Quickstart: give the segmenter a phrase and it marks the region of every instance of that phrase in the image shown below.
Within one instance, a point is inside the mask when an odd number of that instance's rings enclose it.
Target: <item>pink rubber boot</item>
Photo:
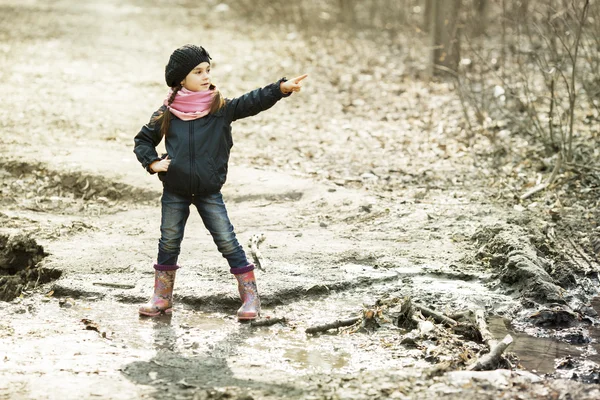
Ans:
[[[173,290],[177,266],[165,266],[155,265],[155,282],[154,293],[150,300],[145,304],[139,307],[139,314],[153,317],[162,314],[168,314],[172,312],[173,296]],[[175,269],[162,270],[160,267],[174,267]]]
[[[255,278],[253,270],[239,274],[234,274],[238,282],[238,289],[243,303],[237,312],[238,320],[254,320],[260,315],[260,301]]]

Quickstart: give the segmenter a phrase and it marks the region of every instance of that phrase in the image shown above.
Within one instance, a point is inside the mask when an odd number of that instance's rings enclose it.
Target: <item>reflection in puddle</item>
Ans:
[[[297,366],[304,369],[309,369],[321,371],[330,371],[343,368],[347,365],[347,353],[338,354],[334,353],[325,353],[316,349],[298,348],[289,348],[284,353],[284,357],[289,360]]]
[[[488,322],[490,330],[495,338],[500,339],[509,333],[513,338],[513,343],[508,351],[514,353],[518,356],[520,364],[526,369],[539,373],[553,373],[555,369],[556,360],[562,358],[569,356],[576,358],[584,356],[593,361],[598,361],[584,353],[589,351],[589,346],[577,346],[573,345],[553,339],[536,337],[523,333],[516,332],[506,326],[505,320],[501,317],[491,317]],[[590,346],[598,349],[598,344],[596,343]],[[597,341],[597,337],[591,336]]]

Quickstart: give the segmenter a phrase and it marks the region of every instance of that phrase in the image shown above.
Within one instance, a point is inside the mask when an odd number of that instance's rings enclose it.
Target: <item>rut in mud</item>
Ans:
[[[4,161],[0,167],[0,183],[2,187],[0,191],[0,204],[6,209],[16,209],[63,214],[88,214],[99,215],[121,211],[134,204],[149,204],[155,201],[158,195],[156,191],[144,190],[97,175],[92,175],[75,170],[71,171],[56,171],[41,163],[9,160]]]
[[[59,278],[61,274],[61,270],[54,270],[37,266],[47,255],[44,251],[43,247],[37,244],[33,238],[23,235],[12,236],[0,234],[0,301],[10,301],[19,296],[25,291],[36,288],[37,286],[50,282]]]

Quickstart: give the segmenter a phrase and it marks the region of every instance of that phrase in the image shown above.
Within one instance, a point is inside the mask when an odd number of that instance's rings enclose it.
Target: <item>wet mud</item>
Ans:
[[[310,296],[283,304],[265,307],[264,314],[272,318],[285,317],[287,322],[261,328],[238,323],[231,312],[203,311],[201,307],[178,303],[172,315],[155,318],[140,317],[133,312],[134,305],[112,300],[57,298],[50,294],[27,297],[15,303],[2,305],[1,311],[9,317],[0,323],[1,352],[5,361],[0,371],[6,378],[0,386],[4,393],[18,392],[28,398],[45,398],[41,385],[54,387],[53,398],[68,397],[74,392],[83,397],[89,396],[122,399],[141,397],[183,399],[212,398],[308,398],[326,396],[334,398],[383,398],[411,393],[407,398],[429,398],[436,393],[433,386],[422,386],[427,379],[436,379],[436,391],[442,384],[450,394],[457,378],[450,374],[441,374],[439,367],[458,357],[457,349],[439,331],[407,342],[409,330],[387,325],[352,333],[346,328],[308,336],[304,329],[336,318],[360,315],[365,307],[372,307],[391,295],[413,296],[420,302],[434,305],[440,311],[484,302],[495,297],[497,301],[511,301],[489,291],[477,279],[468,285],[463,281],[424,275],[421,280],[376,283],[349,291]],[[521,382],[522,387],[533,387],[545,377],[565,378],[572,382],[596,383],[597,335],[588,346],[568,345],[555,339],[534,337],[517,331],[500,317],[489,319],[491,330],[497,338],[509,333],[515,337],[511,360],[533,375],[504,375],[504,384],[489,380],[487,388],[511,386],[508,382]],[[474,338],[464,342],[474,355],[482,349]],[[34,385],[29,384],[28,376],[31,372],[41,376]],[[18,356],[8,350],[15,345],[22,349]],[[51,382],[65,379],[70,382],[57,387]],[[488,371],[485,380],[494,377]],[[473,399],[482,398],[473,392]]]

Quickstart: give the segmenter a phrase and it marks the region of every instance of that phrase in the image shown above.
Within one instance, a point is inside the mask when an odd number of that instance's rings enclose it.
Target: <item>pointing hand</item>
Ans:
[[[302,84],[302,80],[304,80],[308,75],[309,74],[304,74],[302,75],[294,78],[280,84],[280,88],[282,92],[282,93],[287,94],[293,92],[298,92],[301,90]]]

